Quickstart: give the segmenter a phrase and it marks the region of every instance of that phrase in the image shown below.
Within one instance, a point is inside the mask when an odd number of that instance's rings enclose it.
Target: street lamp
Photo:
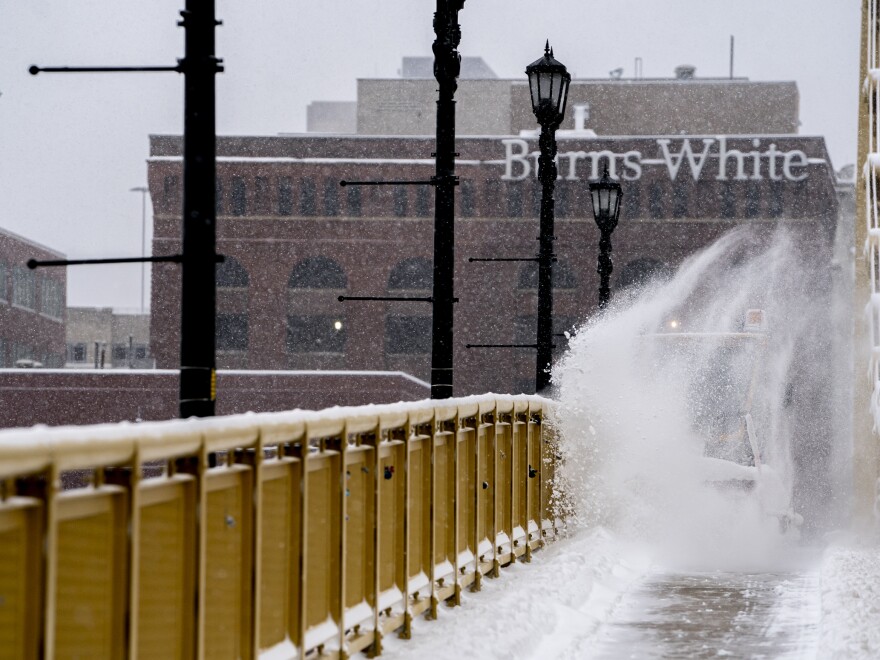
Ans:
[[[130,188],[130,192],[139,192],[142,196],[142,228],[141,258],[146,257],[146,200],[149,192],[149,188],[144,186]],[[141,314],[145,314],[145,263],[141,262]]]
[[[598,181],[589,184],[595,221],[600,231],[599,254],[597,271],[600,276],[599,303],[600,309],[605,309],[611,297],[610,286],[610,276],[613,270],[611,236],[618,223],[620,208],[620,202],[623,195],[621,185],[610,178],[606,165],[602,178]]]
[[[555,133],[564,117],[569,85],[571,77],[563,64],[554,59],[548,40],[544,56],[526,67],[531,93],[532,108],[541,128],[539,141],[540,155],[538,163],[538,177],[542,185],[540,216],[538,267],[538,313],[537,334],[536,393],[549,388],[553,341],[552,317],[553,313],[552,284],[554,225],[554,193],[557,170],[555,161],[557,150]]]

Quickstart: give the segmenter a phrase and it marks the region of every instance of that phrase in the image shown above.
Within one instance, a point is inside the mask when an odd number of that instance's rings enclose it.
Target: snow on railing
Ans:
[[[862,55],[862,67],[866,74],[862,87],[866,109],[867,126],[860,123],[860,130],[864,133],[866,152],[859,155],[865,159],[862,173],[864,181],[864,219],[865,241],[862,247],[868,272],[869,294],[865,310],[866,334],[870,343],[868,371],[871,387],[870,400],[875,432],[880,431],[880,207],[878,203],[878,170],[880,166],[880,70],[880,53],[878,49],[878,19],[878,0],[868,0],[864,9],[867,13],[865,25],[867,30],[864,39],[865,51]]]
[[[413,617],[425,611],[437,617],[439,603],[458,604],[464,588],[479,589],[484,575],[498,576],[501,567],[524,559],[557,535],[559,523],[553,504],[555,449],[546,416],[552,401],[536,396],[489,395],[459,399],[150,423],[0,431],[0,638],[4,657],[172,658],[187,657],[287,658],[326,653],[341,658],[364,649],[381,654],[383,636],[395,632],[408,639]]]

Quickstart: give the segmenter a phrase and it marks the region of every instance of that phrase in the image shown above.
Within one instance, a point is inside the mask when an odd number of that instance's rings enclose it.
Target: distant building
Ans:
[[[316,101],[309,104],[307,108],[307,131],[315,133],[351,134],[357,133],[357,103],[349,101]]]
[[[31,367],[35,366],[60,367],[64,364],[64,349],[66,294],[66,273],[64,268],[28,269],[25,263],[30,259],[64,259],[66,255],[6,230],[0,228],[0,366],[5,367]]]
[[[142,369],[155,367],[155,362],[149,352],[150,314],[122,313],[109,308],[71,307],[68,311],[66,338],[67,342],[67,355],[66,366],[74,368],[135,368]]]

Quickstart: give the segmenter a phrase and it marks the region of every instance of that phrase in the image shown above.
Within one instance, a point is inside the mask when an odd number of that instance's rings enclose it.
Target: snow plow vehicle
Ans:
[[[776,519],[783,534],[798,530],[803,518],[792,510],[790,493],[779,474],[764,460],[771,415],[763,386],[765,380],[769,339],[762,310],[748,310],[742,332],[695,332],[679,331],[680,324],[674,321],[667,325],[673,331],[644,335],[653,353],[653,363],[671,375],[678,369],[678,376],[688,383],[685,398],[690,427],[703,441],[702,456],[697,467],[704,482],[732,497],[756,498],[764,514]]]

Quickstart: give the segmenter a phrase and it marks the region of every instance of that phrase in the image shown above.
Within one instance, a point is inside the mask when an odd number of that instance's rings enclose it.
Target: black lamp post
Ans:
[[[536,383],[536,393],[544,390],[550,386],[550,367],[552,359],[553,335],[552,321],[553,311],[552,284],[554,225],[554,193],[557,170],[555,160],[557,152],[555,133],[564,118],[568,90],[571,77],[563,64],[555,60],[548,41],[542,58],[527,66],[526,71],[529,80],[533,110],[541,127],[539,143],[540,151],[538,174],[542,187],[540,219],[538,266],[538,305]]]
[[[611,297],[610,286],[610,276],[613,270],[611,236],[618,223],[620,208],[620,202],[623,195],[621,185],[617,182],[611,179],[606,165],[602,178],[598,181],[589,184],[595,220],[600,232],[599,254],[597,271],[600,276],[599,303],[600,309],[605,309]]]

